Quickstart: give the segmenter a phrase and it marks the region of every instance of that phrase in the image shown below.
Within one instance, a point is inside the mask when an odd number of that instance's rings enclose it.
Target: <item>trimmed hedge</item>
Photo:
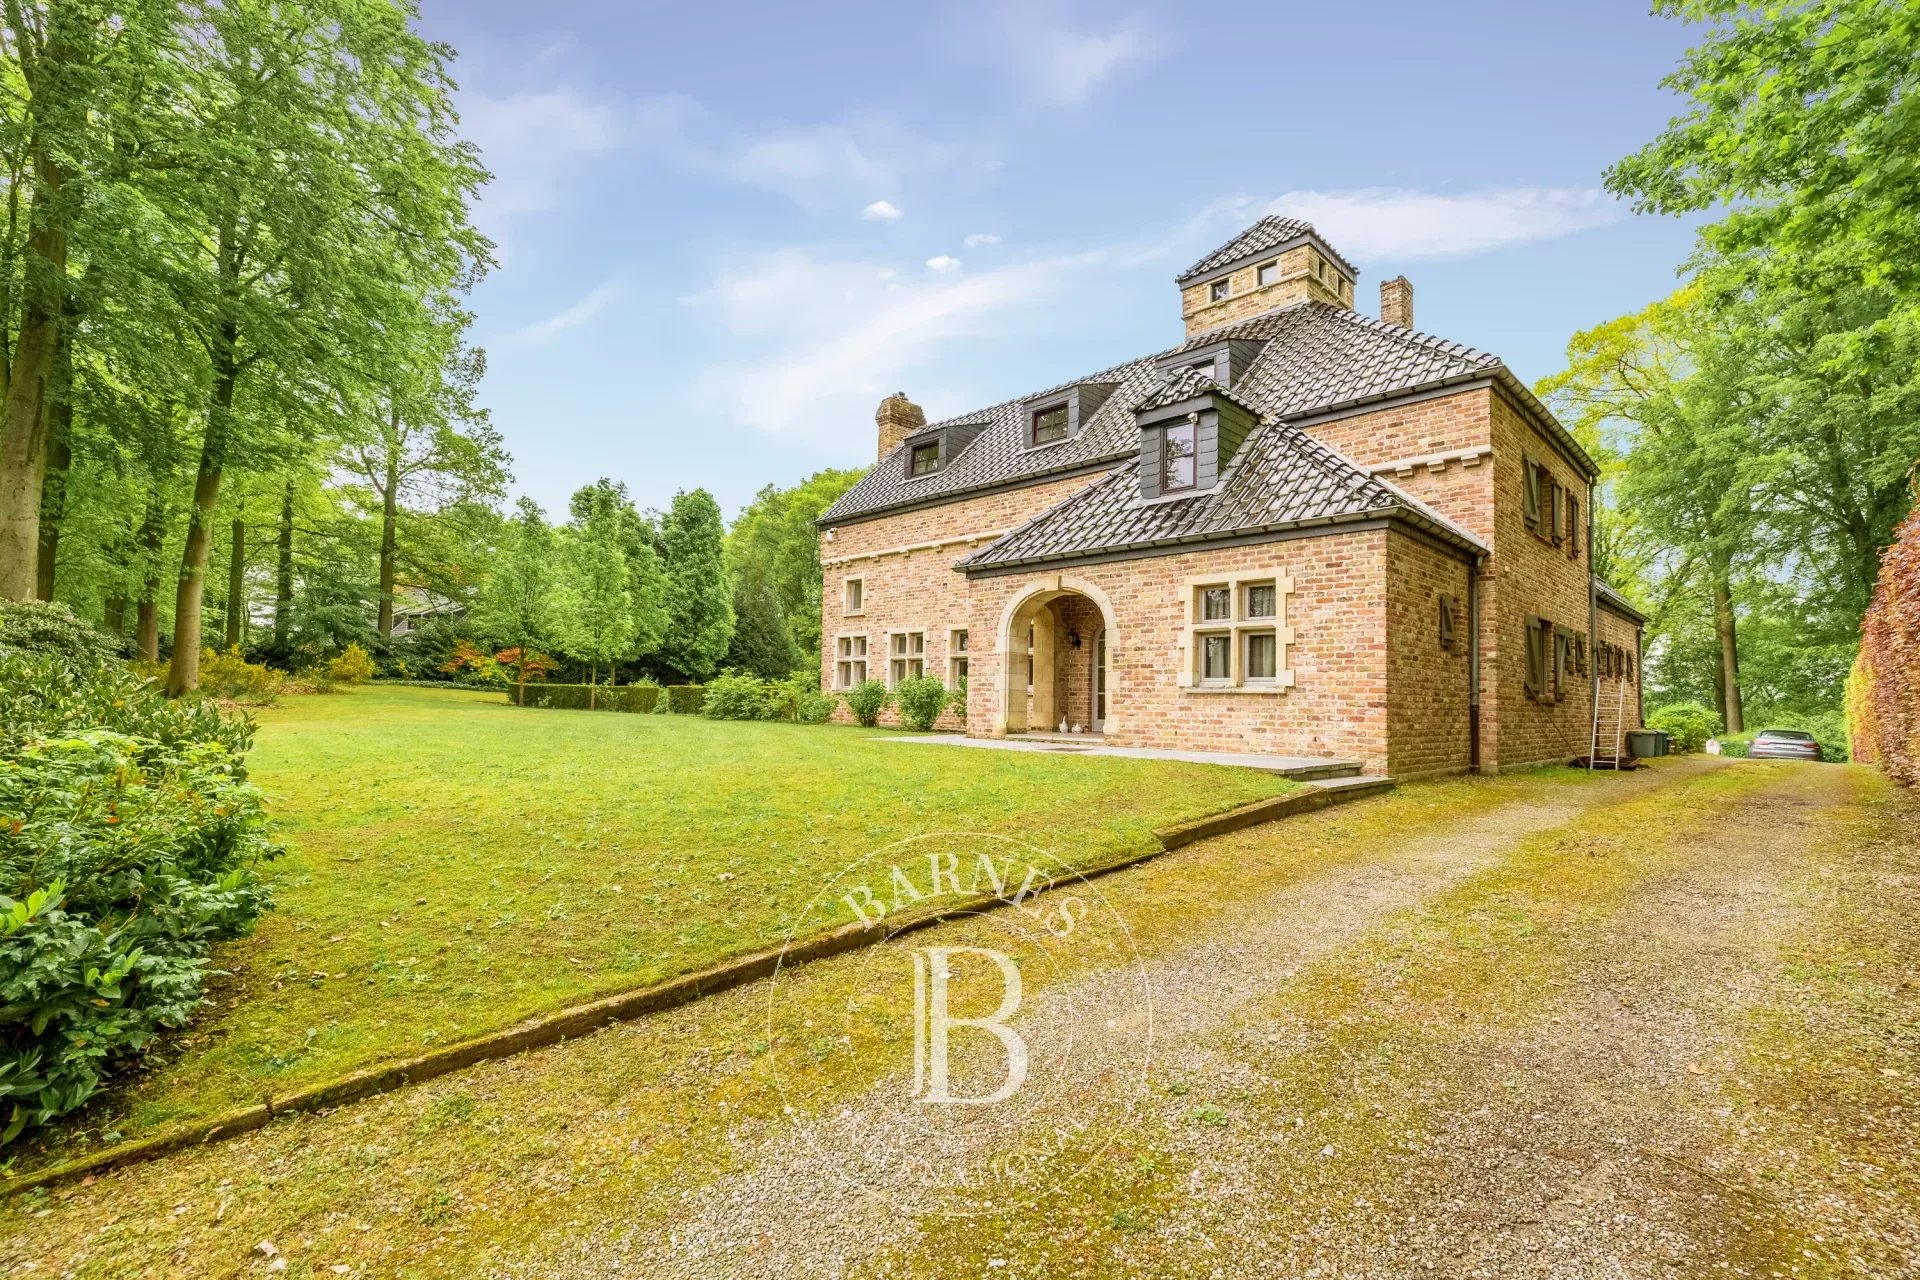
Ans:
[[[693,715],[700,714],[705,706],[706,690],[704,686],[695,684],[676,686],[668,686],[665,691],[668,696],[668,709],[671,714],[682,715]]]
[[[591,692],[591,709],[639,713],[649,713],[655,710],[662,689],[655,685],[595,686],[581,684],[530,683],[524,686],[525,702],[520,702],[521,686],[511,686],[506,690],[509,701],[522,705],[555,709],[589,709]]]

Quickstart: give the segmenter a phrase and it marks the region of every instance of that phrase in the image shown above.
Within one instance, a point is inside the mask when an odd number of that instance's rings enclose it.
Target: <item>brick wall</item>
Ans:
[[[1396,778],[1465,771],[1471,764],[1469,641],[1466,605],[1470,566],[1458,557],[1400,531],[1388,531],[1386,561],[1387,596],[1389,772]],[[1443,595],[1458,602],[1452,650],[1441,646],[1440,607]]]
[[[1349,307],[1353,306],[1352,283],[1335,267],[1324,280],[1313,269],[1319,254],[1309,245],[1299,245],[1279,256],[1279,280],[1262,288],[1258,283],[1259,262],[1251,263],[1227,275],[1230,296],[1218,302],[1211,300],[1212,280],[1182,289],[1182,313],[1188,336],[1273,309],[1311,299]]]
[[[999,713],[998,623],[1011,601],[1041,588],[1082,584],[1105,596],[1115,614],[1108,640],[1109,740],[1117,744],[1185,749],[1264,752],[1359,759],[1371,774],[1388,769],[1387,532],[1366,530],[1079,567],[1062,575],[1040,574],[974,579],[974,675],[970,685],[970,731],[990,732]],[[1177,676],[1184,666],[1189,584],[1193,578],[1271,573],[1285,574],[1294,582],[1284,621],[1295,637],[1285,657],[1296,683],[1283,693],[1219,692],[1180,687]],[[1063,693],[1070,703],[1085,680],[1076,673]],[[1077,602],[1093,592],[1063,598]],[[1024,635],[1013,638],[1024,650]]]
[[[822,530],[820,548],[823,565],[821,674],[824,688],[835,689],[836,638],[843,635],[867,635],[869,676],[887,679],[890,632],[920,630],[926,633],[926,673],[948,681],[951,629],[971,628],[972,603],[967,581],[952,565],[971,551],[1101,478],[1096,474],[1070,477]],[[851,576],[863,580],[863,610],[855,616],[844,613],[844,585]],[[957,730],[965,727],[958,713],[944,712],[937,727]],[[891,707],[883,714],[882,723],[899,723]],[[842,705],[834,716],[845,723],[852,718]]]
[[[1631,732],[1643,725],[1639,662],[1639,628],[1634,622],[1612,612],[1603,604],[1598,615],[1600,641],[1619,647],[1634,655],[1630,675],[1617,677],[1602,674],[1600,680],[1598,754],[1602,758],[1614,756],[1617,746],[1621,754],[1625,754],[1619,731]]]

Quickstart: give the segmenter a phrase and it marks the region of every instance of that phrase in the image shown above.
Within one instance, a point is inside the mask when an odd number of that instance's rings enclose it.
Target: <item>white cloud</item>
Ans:
[[[461,134],[478,146],[483,161],[495,176],[478,198],[475,217],[479,227],[504,247],[516,221],[557,208],[591,158],[615,148],[621,137],[620,112],[612,105],[591,99],[573,88],[565,87],[547,90],[525,90],[499,98],[471,89],[460,93]]]
[[[784,249],[729,263],[704,292],[685,300],[698,319],[713,325],[734,357],[706,372],[695,391],[702,402],[760,430],[845,443],[850,424],[868,423],[878,398],[911,383],[918,384],[938,356],[967,339],[1005,336],[1009,328],[1048,314],[1040,302],[1061,296],[1072,273],[1086,265],[1085,257],[1053,259],[975,273],[903,274],[884,264],[836,259],[803,249]]]
[[[1624,216],[1622,206],[1598,188],[1515,187],[1454,194],[1440,194],[1393,188],[1288,192],[1271,201],[1265,210],[1309,220],[1329,243],[1352,259],[1411,259],[1467,256],[1508,246],[1545,241],[1613,222]]]
[[[899,221],[904,215],[904,211],[888,200],[876,200],[865,207],[862,211],[863,219],[871,221]]]
[[[1107,30],[1077,30],[1046,13],[1045,6],[1025,4],[1005,6],[1000,15],[1001,34],[1011,70],[1032,98],[1052,106],[1069,107],[1082,105],[1102,83],[1126,68],[1155,58],[1162,42],[1142,19],[1130,18]]]
[[[615,281],[609,278],[574,304],[547,318],[508,334],[504,342],[534,344],[546,342],[593,319],[618,297],[619,290]]]
[[[989,233],[975,233],[964,236],[963,246],[969,248],[975,248],[1000,245],[1002,239],[1001,235]]]
[[[951,274],[957,272],[962,266],[961,259],[948,255],[940,255],[927,259],[926,267],[937,274]]]

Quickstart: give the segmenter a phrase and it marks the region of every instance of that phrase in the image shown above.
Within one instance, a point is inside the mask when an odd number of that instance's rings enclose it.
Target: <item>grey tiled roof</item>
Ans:
[[[1480,540],[1391,484],[1372,475],[1327,446],[1285,423],[1270,422],[1254,432],[1215,489],[1186,498],[1142,500],[1139,491],[1136,460],[959,562],[960,569],[979,570],[1158,547],[1310,525],[1393,516],[1408,520],[1460,545],[1484,550]]]
[[[1176,282],[1185,282],[1191,278],[1255,255],[1304,236],[1319,238],[1312,224],[1302,220],[1270,214],[1260,219],[1245,231],[1205,256],[1176,278]],[[1322,240],[1320,245],[1345,268],[1350,275],[1357,275],[1355,268]]]
[[[1239,396],[1221,386],[1215,379],[1190,366],[1178,369],[1167,376],[1134,406],[1136,413],[1160,408],[1194,399],[1209,394],[1230,400],[1258,414],[1259,410]]]
[[[1232,396],[1262,418],[1298,416],[1451,380],[1504,374],[1498,359],[1471,348],[1379,322],[1342,307],[1306,301],[1243,319],[1192,337],[1177,348],[1124,363],[1048,390],[1090,382],[1112,382],[1120,385],[1071,440],[1040,448],[1026,446],[1025,403],[1049,392],[1042,391],[928,426],[929,431],[948,424],[983,424],[976,438],[945,466],[930,475],[909,479],[900,450],[887,456],[819,518],[823,525],[951,498],[972,491],[1040,480],[1047,476],[1124,462],[1138,451],[1135,408],[1163,383],[1155,360],[1229,338],[1261,340],[1267,344],[1233,389]],[[1526,390],[1509,377],[1510,386],[1524,396]]]

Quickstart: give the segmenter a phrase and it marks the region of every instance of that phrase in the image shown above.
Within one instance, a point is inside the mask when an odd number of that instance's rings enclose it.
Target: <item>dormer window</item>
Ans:
[[[1230,282],[1226,279],[1221,279],[1212,283],[1209,290],[1210,301],[1216,302],[1226,300],[1230,293]]]
[[[1035,411],[1032,416],[1031,443],[1036,446],[1054,443],[1065,439],[1069,432],[1069,406],[1063,403],[1059,405]]]
[[[940,458],[940,446],[938,440],[926,443],[914,445],[911,449],[909,463],[909,472],[911,476],[922,476],[930,474],[938,470]]]
[[[1196,476],[1197,436],[1197,421],[1193,418],[1170,424],[1164,428],[1162,450],[1163,460],[1160,491],[1165,494],[1194,488]]]

